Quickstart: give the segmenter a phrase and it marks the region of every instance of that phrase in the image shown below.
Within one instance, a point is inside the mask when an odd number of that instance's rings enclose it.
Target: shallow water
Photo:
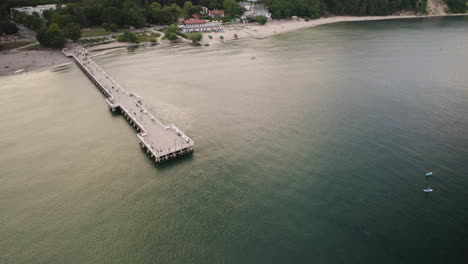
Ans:
[[[468,261],[468,176],[468,17],[441,18],[343,23],[302,30],[257,41],[243,40],[206,47],[178,46],[115,51],[94,59],[128,90],[138,92],[163,123],[174,123],[195,141],[195,154],[157,166],[140,150],[135,133],[122,117],[110,114],[101,94],[74,65],[0,78],[0,263],[302,263],[463,263]],[[429,185],[435,190],[429,196],[421,191]],[[427,168],[434,170],[434,177],[424,177]]]

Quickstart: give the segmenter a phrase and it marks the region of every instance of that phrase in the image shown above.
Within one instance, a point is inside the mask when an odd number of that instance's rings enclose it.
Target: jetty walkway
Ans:
[[[89,57],[86,49],[80,46],[70,49],[63,49],[63,53],[68,57],[72,57],[75,62],[88,77],[105,96],[107,104],[112,112],[117,111],[121,112],[123,115],[138,132],[137,136],[141,146],[148,155],[158,163],[184,155],[193,152],[193,148],[194,142],[179,129],[172,124],[165,126],[146,109],[140,96],[134,93],[129,93],[124,89],[106,73]]]

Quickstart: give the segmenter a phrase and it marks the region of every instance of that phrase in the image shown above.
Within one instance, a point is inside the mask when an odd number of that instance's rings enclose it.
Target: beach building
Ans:
[[[193,19],[191,20],[186,20],[183,25],[179,26],[182,32],[185,33],[197,32],[214,31],[222,31],[223,29],[221,23],[222,22],[212,22],[201,19],[197,20]]]
[[[25,13],[29,15],[31,15],[34,13],[40,14],[38,15],[42,17],[43,17],[43,12],[46,10],[55,10],[57,7],[58,6],[54,4],[51,4],[47,5],[42,5],[32,6],[22,7],[12,8],[12,10]]]

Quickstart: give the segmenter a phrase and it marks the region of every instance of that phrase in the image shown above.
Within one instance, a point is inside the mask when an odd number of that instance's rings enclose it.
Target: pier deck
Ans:
[[[189,153],[193,152],[193,148],[194,142],[179,129],[172,124],[165,126],[145,108],[142,98],[136,94],[130,93],[124,89],[106,73],[89,57],[86,49],[82,47],[78,47],[71,49],[64,49],[63,52],[67,57],[72,57],[76,63],[88,77],[106,97],[106,101],[111,111],[120,111],[133,127],[134,126],[139,132],[137,136],[143,149],[158,163],[164,161]]]

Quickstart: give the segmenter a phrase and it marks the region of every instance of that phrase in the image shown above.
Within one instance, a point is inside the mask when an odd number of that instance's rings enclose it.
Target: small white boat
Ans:
[[[432,176],[433,174],[432,170],[430,170],[424,175],[428,176]]]
[[[428,193],[433,192],[433,189],[431,187],[428,187],[422,191]]]

